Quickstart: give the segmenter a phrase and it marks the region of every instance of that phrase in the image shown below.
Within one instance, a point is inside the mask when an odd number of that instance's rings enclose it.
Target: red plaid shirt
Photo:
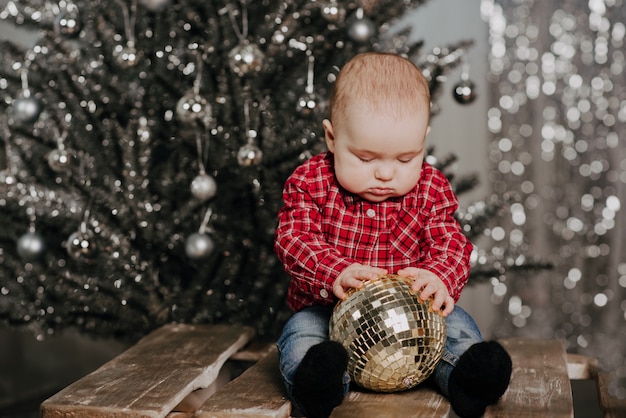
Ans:
[[[332,154],[324,153],[312,158],[297,168],[285,183],[283,194],[284,206],[279,213],[274,249],[291,278],[288,290],[288,304],[295,311],[314,305],[333,305],[338,301],[332,292],[332,285],[336,277],[349,265],[357,263],[383,268],[392,273],[409,266],[426,269],[436,274],[446,285],[452,298],[457,301],[469,275],[472,245],[462,232],[454,216],[459,203],[449,183],[442,173],[426,163],[423,164],[420,180],[414,189],[404,196],[373,203],[345,191],[337,182],[334,174]]]

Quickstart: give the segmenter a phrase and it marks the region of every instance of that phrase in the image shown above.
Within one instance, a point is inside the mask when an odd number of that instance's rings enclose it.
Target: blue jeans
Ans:
[[[293,400],[292,391],[295,372],[307,351],[312,346],[329,339],[329,324],[332,313],[332,307],[324,306],[314,306],[302,310],[294,314],[285,325],[277,343],[280,361],[280,370],[289,396]],[[456,304],[453,312],[446,317],[447,336],[442,359],[436,367],[431,377],[444,395],[448,397],[448,384],[450,375],[460,356],[472,345],[483,340],[477,325],[471,316]],[[349,391],[350,378],[346,372],[344,379],[345,394]]]

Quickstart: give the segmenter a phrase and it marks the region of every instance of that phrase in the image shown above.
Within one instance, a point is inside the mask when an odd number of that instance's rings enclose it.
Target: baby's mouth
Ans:
[[[378,196],[382,196],[386,195],[391,194],[393,190],[389,188],[371,188],[369,189],[370,193],[371,193]]]

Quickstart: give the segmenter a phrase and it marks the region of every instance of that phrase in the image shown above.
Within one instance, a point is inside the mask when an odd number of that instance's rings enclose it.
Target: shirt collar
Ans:
[[[346,207],[349,207],[355,205],[364,199],[357,195],[348,192],[342,189],[343,200]]]
[[[367,200],[355,194],[346,191],[342,188],[343,201],[347,208],[358,204]],[[409,196],[414,193],[410,191],[408,195],[390,198],[381,203],[387,202],[392,203],[401,203],[406,202],[407,197],[411,197]]]

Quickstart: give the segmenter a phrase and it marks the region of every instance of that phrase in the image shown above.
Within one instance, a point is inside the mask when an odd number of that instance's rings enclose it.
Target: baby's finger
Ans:
[[[418,277],[418,273],[416,269],[414,268],[405,268],[397,271],[397,274],[404,277],[411,278],[416,278]]]
[[[415,278],[417,279],[414,279],[412,284],[411,287],[414,291],[418,292],[420,291],[426,286],[427,282],[426,280]]]
[[[336,285],[332,287],[333,293],[338,299],[343,300],[347,297],[347,295],[342,286],[338,285]]]
[[[435,312],[442,311],[443,311],[445,300],[445,295],[444,295],[440,292],[434,294],[434,296],[432,304],[432,308]]]
[[[445,302],[444,308],[441,312],[444,317],[446,317],[451,313],[454,308],[454,302],[451,297],[450,299]]]
[[[375,273],[379,275],[383,275],[388,273],[388,270],[386,269],[374,267],[373,270],[374,268]]]
[[[420,297],[423,301],[429,298],[436,293],[436,287],[431,284],[426,284],[422,289],[420,293]]]
[[[361,274],[357,277],[346,277],[344,281],[342,283],[343,286],[347,288],[354,288],[359,289],[364,286],[363,281]]]
[[[375,280],[379,278],[381,274],[385,274],[383,273],[379,273],[378,270],[380,269],[373,269],[366,268],[362,269],[359,269],[354,272],[356,277],[361,280]]]

